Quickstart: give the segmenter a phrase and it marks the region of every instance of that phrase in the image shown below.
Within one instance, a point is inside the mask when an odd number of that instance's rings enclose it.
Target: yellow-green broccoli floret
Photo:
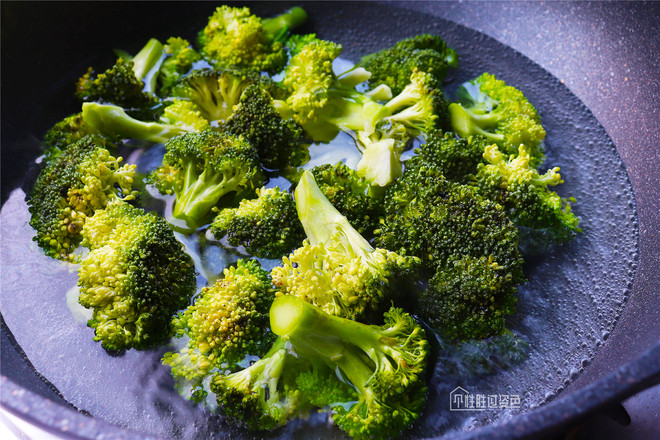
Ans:
[[[95,330],[94,340],[99,341],[107,350],[146,349],[165,343],[173,334],[171,322],[173,316],[188,305],[196,287],[195,270],[191,257],[185,252],[182,244],[177,241],[169,224],[163,219],[123,202],[116,202],[99,211],[86,221],[82,232],[83,240],[82,244],[90,249],[79,268],[79,301],[82,306],[92,309],[93,314],[87,325]]]
[[[310,171],[305,171],[295,191],[296,207],[307,236],[303,245],[283,260],[282,265],[272,269],[273,283],[281,290],[281,294],[294,295],[319,307],[329,314],[356,319],[362,319],[382,309],[411,289],[415,284],[412,280],[416,279],[420,260],[415,257],[409,257],[383,249],[373,248],[333,206],[318,187]]]
[[[163,47],[164,53],[166,57],[161,64],[158,74],[158,80],[160,83],[160,94],[163,96],[168,94],[174,85],[178,82],[179,78],[188,73],[192,69],[193,64],[201,59],[201,55],[193,48],[187,40],[179,37],[172,37],[168,39]]]
[[[475,79],[462,85],[458,92],[458,102],[450,104],[449,109],[453,129],[460,137],[467,137],[471,135],[483,135],[490,141],[496,143],[504,154],[517,154],[519,145],[524,144],[529,148],[532,165],[537,168],[545,159],[542,142],[545,138],[546,133],[540,122],[540,118],[535,108],[523,94],[520,90],[508,85],[489,73],[485,73]]]
[[[563,198],[549,188],[563,183],[558,167],[551,168],[542,174],[532,167],[529,147],[521,144],[517,155],[504,156],[495,145],[486,147],[484,155],[485,163],[479,165],[476,178],[476,183],[480,191],[486,196],[502,204],[515,225],[545,232],[545,238],[551,242],[568,241],[581,231],[578,217],[571,211],[571,203],[576,200]]]
[[[31,215],[30,223],[37,233],[35,240],[42,249],[51,257],[71,261],[75,259],[74,252],[81,240],[81,231],[87,218],[92,216],[96,210],[105,208],[108,203],[115,200],[132,200],[136,194],[132,188],[136,165],[121,165],[122,158],[112,156],[106,147],[105,138],[89,135],[82,138],[51,158],[40,173],[30,194],[28,204]]]
[[[232,7],[224,5],[217,8],[209,18],[207,26],[198,34],[198,42],[202,55],[218,67],[228,68],[244,68],[259,72],[263,71],[273,74],[283,70],[287,60],[287,54],[283,43],[286,39],[289,30],[303,23],[307,17],[305,11],[299,7],[293,8],[273,18],[263,19],[252,14],[248,7]]]
[[[268,272],[264,270],[256,260],[239,260],[236,265],[225,269],[222,278],[217,280],[212,286],[203,288],[193,304],[174,318],[173,323],[177,338],[188,338],[187,345],[179,351],[166,353],[162,362],[169,366],[181,393],[188,398],[198,400],[206,396],[205,380],[218,372],[237,369],[251,358],[263,356],[270,348],[275,339],[269,328],[268,312],[275,296]]]
[[[337,395],[320,396],[319,400],[333,408],[333,421],[353,438],[360,439],[386,439],[398,435],[413,424],[420,416],[426,401],[425,371],[429,350],[424,330],[409,314],[398,308],[392,308],[383,315],[384,324],[379,326],[365,324],[324,313],[321,309],[293,296],[281,296],[274,301],[270,314],[271,327],[274,332],[291,345],[292,351],[301,359],[325,364],[331,370],[337,371],[341,378],[354,387],[358,399],[342,402],[332,401]]]

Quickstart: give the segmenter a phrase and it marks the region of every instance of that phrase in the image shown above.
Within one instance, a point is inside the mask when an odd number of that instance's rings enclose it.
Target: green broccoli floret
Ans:
[[[292,57],[300,52],[303,47],[309,43],[317,39],[316,33],[311,33],[309,34],[294,34],[289,37],[286,41],[285,45],[289,53],[289,57]]]
[[[457,137],[455,133],[438,130],[433,130],[426,134],[425,140],[416,151],[416,154],[423,157],[425,161],[438,168],[448,180],[464,183],[468,183],[473,179],[479,165],[484,162],[483,156],[488,142],[483,136],[471,136],[464,138]]]
[[[296,377],[309,366],[305,363],[302,368],[298,359],[290,353],[283,339],[278,338],[269,351],[262,358],[243,370],[229,374],[218,374],[213,377],[210,384],[211,390],[215,394],[218,405],[225,416],[253,431],[270,430],[283,425],[289,420],[307,413],[311,407],[305,395],[297,389]]]
[[[552,168],[541,174],[529,164],[532,160],[528,146],[520,145],[517,156],[511,155],[508,159],[493,145],[485,148],[484,158],[487,163],[479,165],[476,178],[476,184],[482,194],[502,204],[514,224],[521,227],[536,230],[550,243],[568,241],[581,231],[578,217],[571,211],[571,202],[575,202],[574,198],[564,199],[548,187],[563,183],[558,167]]]
[[[136,194],[132,189],[136,165],[121,165],[122,158],[112,156],[108,150],[105,139],[99,136],[87,135],[50,159],[40,173],[30,194],[28,204],[31,215],[30,223],[37,233],[35,240],[48,256],[64,260],[75,260],[74,252],[81,240],[81,231],[86,219],[113,200],[132,200]]]
[[[93,315],[87,324],[96,331],[94,340],[99,341],[105,349],[116,351],[130,349],[147,349],[163,343],[173,335],[171,320],[175,313],[188,305],[196,287],[196,275],[192,260],[174,236],[172,229],[163,219],[123,202],[116,202],[97,212],[86,221],[82,232],[83,240],[82,244],[91,250],[82,261],[79,270],[80,305],[93,309]]]
[[[136,119],[128,115],[124,109],[115,105],[92,102],[83,104],[82,109],[83,120],[85,124],[102,134],[112,138],[140,140],[157,143],[162,143],[175,136],[188,132],[192,132],[209,128],[208,122],[200,114],[195,107],[182,101],[175,101],[165,108],[160,122],[148,122]]]
[[[163,48],[166,57],[161,64],[158,74],[158,80],[160,83],[160,92],[161,96],[167,95],[179,80],[179,78],[191,71],[193,64],[201,59],[201,55],[193,48],[187,40],[179,37],[171,37],[166,42]]]
[[[191,72],[181,78],[178,84],[173,88],[172,93],[175,97],[191,101],[198,109],[203,117],[210,122],[226,120],[233,112],[234,106],[238,104],[243,91],[251,84],[260,84],[268,90],[269,85],[265,84],[268,80],[256,73],[236,70],[217,70],[202,68]]]
[[[391,308],[384,316],[384,325],[373,326],[330,315],[313,305],[293,296],[279,296],[274,302],[270,313],[271,329],[291,346],[293,351],[301,358],[323,362],[332,370],[336,370],[354,387],[357,394],[357,401],[332,403],[333,419],[338,426],[352,437],[359,439],[386,439],[398,435],[416,421],[423,410],[426,400],[425,371],[429,349],[424,330],[410,315],[397,308]]]
[[[545,159],[542,142],[545,138],[546,133],[540,122],[540,118],[535,108],[519,90],[498,79],[493,75],[485,73],[471,81],[463,84],[457,93],[459,102],[450,104],[449,109],[453,129],[460,137],[467,137],[471,135],[483,135],[490,141],[496,143],[504,154],[517,154],[519,146],[523,144],[529,148],[532,166],[538,167]]]
[[[447,46],[439,36],[426,34],[401,40],[393,46],[363,57],[358,64],[373,74],[368,81],[368,85],[372,89],[382,84],[389,86],[394,94],[401,93],[410,82],[411,73],[415,70],[430,73],[440,81],[444,79],[450,67],[456,68],[458,64],[458,57],[455,51]]]
[[[340,162],[334,165],[326,164],[313,167],[310,171],[316,183],[324,195],[337,210],[347,219],[349,224],[360,234],[368,238],[373,237],[373,231],[378,227],[380,218],[384,213],[382,201],[369,195],[370,183],[365,179],[359,176],[359,173]]]
[[[188,398],[197,400],[206,396],[208,389],[203,388],[205,380],[220,371],[235,370],[250,356],[263,356],[270,348],[275,339],[269,328],[269,309],[275,297],[268,272],[264,270],[256,260],[239,260],[236,265],[225,269],[222,278],[218,280],[210,287],[203,288],[193,304],[174,318],[173,325],[177,338],[188,337],[187,345],[179,351],[166,353],[162,363],[170,367],[180,392]]]
[[[152,80],[147,78],[150,72],[159,62],[163,52],[163,45],[152,38],[139,53],[131,59],[120,57],[113,66],[104,72],[95,76],[94,71],[91,67],[78,81],[76,85],[76,96],[84,102],[97,101],[114,104],[128,110],[147,109],[153,106],[157,101],[153,94]]]
[[[307,235],[307,240],[288,257],[284,257],[282,265],[274,268],[271,272],[274,284],[280,289],[279,293],[297,296],[320,307],[327,313],[353,319],[367,318],[374,312],[378,312],[392,301],[401,298],[414,287],[418,272],[419,258],[408,257],[383,249],[375,249],[360,235],[328,200],[315,182],[312,173],[305,170],[294,193],[299,217]]]
[[[385,197],[385,217],[376,237],[376,244],[387,249],[402,251],[420,257],[428,270],[435,271],[436,267],[446,265],[449,259],[464,255],[478,258],[482,256],[492,257],[495,262],[510,272],[516,284],[522,281],[522,259],[518,247],[518,231],[507,217],[501,205],[480,196],[474,187],[448,181],[439,169],[428,163],[420,155],[407,160],[405,173],[387,191]]]
[[[151,183],[165,177],[167,183],[157,184],[156,187],[174,192],[176,199],[172,215],[177,219],[185,220],[190,228],[197,228],[210,220],[212,208],[221,205],[221,199],[231,193],[240,193],[244,191],[251,191],[263,185],[265,179],[258,161],[256,150],[243,138],[220,132],[208,130],[200,133],[189,133],[172,138],[166,144],[166,151],[163,161],[163,166],[155,171],[151,177]]]
[[[222,127],[228,132],[237,135],[243,135],[257,149],[261,163],[266,168],[274,170],[300,166],[309,160],[309,154],[307,146],[303,144],[303,131],[301,126],[292,119],[283,119],[274,105],[270,94],[256,83],[247,87],[243,92],[237,105],[233,107],[233,112]]]
[[[265,71],[271,74],[275,74],[283,69],[287,60],[287,54],[283,44],[290,30],[304,23],[308,17],[306,13],[301,7],[295,7],[275,17],[263,19],[252,14],[248,7],[232,7],[224,5],[217,8],[209,18],[208,24],[198,35],[198,42],[202,55],[218,67],[227,68],[244,68],[257,72]]]
[[[242,246],[252,255],[264,258],[280,258],[300,245],[305,238],[305,234],[297,214],[295,203],[290,193],[277,187],[268,189],[264,188],[257,189],[257,199],[243,199],[237,208],[226,208],[220,211],[211,224],[210,230],[218,240],[226,236],[229,244],[233,246]]]
[[[42,142],[42,148],[47,160],[67,149],[69,146],[74,144],[87,135],[99,134],[95,129],[84,122],[82,112],[80,112],[66,117],[52,126],[45,135]]]
[[[382,198],[384,191],[396,178],[400,177],[403,171],[403,165],[401,161],[401,156],[411,143],[413,136],[403,124],[383,120],[378,123],[374,132],[370,134],[363,132],[357,132],[357,145],[362,154],[356,168],[358,175],[362,177],[370,184],[369,193],[376,198]]]
[[[419,155],[407,161],[405,173],[388,190],[385,197],[386,214],[381,229],[377,232],[376,245],[397,251],[402,249],[421,258],[427,270],[433,277],[415,310],[419,316],[429,320],[442,333],[453,338],[483,337],[504,332],[504,316],[512,313],[515,302],[516,285],[524,281],[522,266],[523,262],[518,245],[518,230],[507,217],[501,205],[480,196],[474,187],[446,180],[440,170],[427,162]]]
[[[500,266],[490,257],[480,257],[462,256],[455,259],[449,258],[446,264],[438,268],[429,281],[427,290],[420,295],[417,310],[421,318],[425,320],[445,337],[452,339],[480,339],[490,336],[503,334],[506,330],[505,325],[505,317],[515,312],[517,287],[511,273],[505,268]]]

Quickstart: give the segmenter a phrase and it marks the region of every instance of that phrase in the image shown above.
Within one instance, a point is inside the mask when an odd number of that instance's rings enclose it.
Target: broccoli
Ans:
[[[166,151],[162,166],[151,175],[151,182],[157,182],[164,178],[166,182],[156,183],[157,189],[176,194],[173,216],[181,220],[185,220],[189,227],[194,229],[203,225],[210,217],[212,208],[221,204],[221,199],[228,194],[250,191],[263,185],[265,179],[258,161],[256,150],[242,137],[238,137],[225,133],[208,130],[203,132],[188,133],[171,138],[166,144]]]
[[[550,243],[568,241],[581,231],[578,218],[571,210],[571,202],[575,202],[574,198],[564,199],[548,187],[563,183],[558,167],[553,168],[542,174],[530,166],[531,159],[529,147],[521,144],[517,156],[511,156],[507,159],[494,145],[485,148],[484,156],[486,163],[479,165],[476,175],[476,184],[482,194],[503,205],[513,223],[518,226],[540,232],[541,238]]]
[[[160,122],[148,122],[136,119],[128,115],[124,109],[115,105],[94,103],[84,103],[82,107],[82,114],[83,122],[105,136],[115,138],[141,140],[157,143],[162,143],[173,137],[181,134],[205,129],[209,127],[208,123],[192,105],[175,101],[165,108]]]
[[[444,79],[449,68],[458,66],[458,58],[456,52],[447,46],[441,38],[435,35],[424,34],[399,41],[393,46],[365,56],[357,64],[369,71],[372,75],[368,81],[368,85],[372,89],[382,84],[389,86],[394,94],[401,93],[410,82],[411,73],[416,70],[431,74],[440,81]]]
[[[170,226],[163,219],[120,201],[108,205],[104,210],[99,210],[85,222],[82,232],[83,240],[82,244],[91,250],[82,261],[79,270],[80,305],[93,310],[93,315],[87,325],[95,330],[94,340],[99,341],[106,350],[119,351],[132,348],[145,349],[157,346],[168,340],[173,334],[171,321],[174,314],[188,305],[196,287],[196,275],[192,259],[185,252],[182,244],[177,241]]]
[[[305,234],[297,214],[295,203],[290,193],[277,187],[268,189],[264,188],[257,189],[257,199],[243,199],[237,208],[226,208],[220,211],[211,224],[210,230],[218,240],[226,236],[230,245],[235,246],[243,246],[252,255],[264,258],[280,258],[300,245],[305,238]]]
[[[114,104],[123,108],[131,110],[144,110],[156,104],[157,100],[153,94],[152,82],[150,79],[146,87],[144,82],[152,69],[157,66],[163,53],[163,45],[152,38],[139,53],[131,59],[123,57],[118,58],[115,64],[104,72],[95,76],[94,71],[91,67],[78,81],[76,85],[76,96],[84,102],[97,101]]]
[[[303,129],[292,119],[283,119],[275,107],[272,99],[268,92],[256,84],[252,84],[244,90],[237,105],[233,107],[233,112],[223,126],[224,130],[237,136],[242,134],[257,149],[261,163],[266,168],[274,170],[300,166],[309,160],[309,153],[306,145],[303,145]]]
[[[287,54],[283,44],[287,37],[289,31],[305,22],[307,17],[306,11],[299,7],[295,7],[275,17],[263,19],[252,14],[248,7],[232,7],[224,5],[217,8],[209,18],[207,26],[198,35],[198,42],[202,55],[218,67],[225,68],[243,68],[258,72],[264,71],[273,74],[282,70],[287,62]]]
[[[313,39],[292,57],[286,69],[282,84],[290,93],[285,102],[291,108],[297,121],[301,124],[314,141],[328,142],[334,138],[340,130],[348,130],[373,132],[378,114],[382,107],[377,101],[368,95],[358,92],[353,85],[344,85],[334,73],[332,67],[333,60],[338,57],[342,50],[341,45],[325,40]]]
[[[47,160],[65,150],[87,135],[99,134],[95,129],[84,122],[82,112],[80,112],[68,116],[56,123],[48,130],[43,139],[42,144],[42,148]]]
[[[289,53],[289,57],[293,57],[294,55],[298,54],[303,47],[309,43],[317,39],[316,34],[312,33],[308,34],[294,34],[290,36],[286,41],[286,47]]]
[[[234,106],[238,104],[243,91],[251,84],[262,84],[268,91],[268,86],[263,84],[268,81],[256,73],[233,70],[217,70],[202,68],[193,71],[182,77],[172,90],[172,94],[176,97],[191,101],[197,108],[203,117],[210,122],[226,120],[232,113]]]
[[[428,288],[415,308],[419,316],[430,321],[440,333],[454,338],[483,337],[504,332],[503,316],[513,313],[515,286],[523,282],[522,259],[518,245],[518,231],[508,218],[501,205],[480,196],[475,188],[446,180],[440,170],[429,163],[421,156],[416,156],[407,161],[405,173],[387,191],[385,197],[385,216],[381,228],[377,231],[376,245],[396,251],[402,249],[421,258],[427,271],[433,276]]]
[[[485,136],[489,141],[496,143],[504,154],[517,154],[519,145],[523,144],[529,148],[532,166],[537,167],[542,163],[545,157],[542,143],[545,138],[546,133],[540,122],[540,118],[536,110],[521,91],[507,84],[489,73],[485,73],[475,79],[465,83],[460,87],[457,93],[459,102],[450,104],[449,109],[453,130],[462,138],[477,134]]]
[[[420,317],[425,320],[447,338],[460,340],[471,339],[480,339],[490,336],[503,334],[506,330],[505,325],[505,317],[515,312],[516,296],[517,290],[512,274],[495,262],[492,257],[481,256],[477,258],[465,255],[455,259],[449,258],[446,264],[438,268],[429,281],[427,290],[420,295],[417,309]]]
[[[302,246],[283,259],[282,265],[273,268],[271,272],[274,284],[281,290],[278,294],[295,295],[320,307],[327,313],[353,319],[365,319],[393,301],[404,297],[406,292],[414,287],[420,262],[418,258],[404,256],[394,252],[373,248],[332,205],[316,184],[311,172],[305,170],[294,193],[299,217],[303,225],[307,237]]]
[[[87,218],[93,215],[95,211],[106,207],[109,202],[115,200],[133,200],[137,194],[132,188],[136,165],[121,165],[122,158],[112,156],[108,150],[106,140],[99,136],[87,135],[52,157],[41,171],[31,191],[28,201],[31,218],[30,223],[37,233],[35,240],[48,256],[64,260],[75,261],[74,252],[81,240],[81,230]]]
[[[299,374],[311,366],[300,363],[288,350],[283,339],[278,338],[267,353],[260,359],[245,369],[229,374],[216,374],[211,381],[210,388],[215,395],[219,407],[224,415],[251,430],[270,430],[283,425],[289,420],[310,411],[310,404],[304,394],[297,389],[296,379]]]
[[[166,42],[163,49],[166,56],[161,65],[158,74],[158,80],[160,84],[160,93],[162,97],[168,94],[182,76],[188,73],[192,68],[194,63],[201,59],[201,55],[196,51],[192,47],[188,41],[179,37],[171,37]]]
[[[256,260],[239,260],[236,265],[224,270],[222,279],[217,280],[211,287],[205,287],[195,299],[195,303],[172,319],[177,338],[188,337],[188,343],[178,352],[167,352],[163,359],[163,364],[168,365],[181,390],[188,398],[199,400],[207,395],[202,382],[219,371],[234,370],[251,356],[262,356],[269,350],[275,338],[269,329],[269,310],[275,296],[268,272],[264,270]],[[190,389],[182,389],[187,385]]]
[[[378,227],[380,218],[384,214],[382,201],[368,195],[370,186],[367,180],[359,176],[359,172],[354,171],[346,165],[340,162],[334,165],[326,164],[313,167],[310,171],[316,183],[329,201],[348,221],[351,226],[356,229],[359,234],[369,238],[373,237],[373,231]]]
[[[447,179],[455,182],[468,183],[472,181],[479,165],[484,162],[483,156],[488,142],[484,137],[477,135],[459,139],[454,132],[446,132],[436,129],[427,133],[425,140],[416,151],[417,155],[422,156],[426,162],[430,163],[441,171]]]
[[[423,410],[426,400],[425,371],[429,350],[424,330],[409,314],[398,308],[392,308],[384,314],[384,324],[380,326],[368,325],[328,314],[313,305],[293,296],[279,296],[273,303],[270,314],[272,331],[290,344],[295,354],[301,358],[323,362],[332,370],[338,371],[355,389],[358,400],[350,402],[328,402],[334,411],[333,419],[338,426],[352,437],[359,439],[385,439],[399,434],[415,422]]]

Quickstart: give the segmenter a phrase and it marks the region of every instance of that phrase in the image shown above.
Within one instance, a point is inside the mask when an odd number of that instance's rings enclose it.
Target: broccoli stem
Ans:
[[[207,217],[212,208],[216,205],[221,197],[237,188],[242,179],[242,173],[238,171],[229,176],[224,173],[219,173],[205,168],[201,174],[197,174],[196,164],[192,161],[186,165],[184,183],[180,196],[178,194],[173,211],[173,217],[184,220],[192,227],[196,227],[202,224]]]
[[[266,35],[269,40],[277,40],[281,33],[287,32],[289,30],[299,26],[307,20],[307,14],[305,10],[300,7],[294,7],[281,14],[270,18],[262,19],[262,26]]]
[[[464,138],[476,134],[481,135],[495,142],[499,142],[504,140],[503,134],[497,134],[484,130],[484,128],[495,126],[500,119],[495,113],[481,114],[475,113],[467,109],[460,104],[452,103],[449,107],[451,121],[451,125],[459,136]]]
[[[132,59],[134,64],[133,69],[136,78],[140,80],[144,80],[148,74],[159,62],[164,52],[163,45],[156,39],[152,38],[147,43]]]
[[[106,136],[113,137],[118,136],[122,138],[126,138],[149,141],[156,143],[166,142],[170,138],[180,134],[184,134],[185,130],[178,126],[153,122],[146,122],[135,119],[126,114],[123,108],[114,105],[106,104],[101,104],[94,102],[85,102],[82,106],[83,121],[87,124]]]
[[[291,295],[283,295],[274,301],[270,312],[271,328],[274,333],[290,341],[302,357],[319,358],[325,361],[330,368],[339,367],[353,385],[363,390],[370,377],[374,374],[375,368],[374,358],[378,359],[382,354],[379,349],[394,340],[384,336],[377,328],[354,321],[327,314],[311,304]]]

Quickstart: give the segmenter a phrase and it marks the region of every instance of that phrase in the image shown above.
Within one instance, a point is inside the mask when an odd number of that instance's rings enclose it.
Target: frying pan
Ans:
[[[486,70],[523,89],[537,108],[548,131],[548,164],[560,166],[567,182],[560,189],[564,195],[576,195],[585,233],[573,242],[527,264],[528,283],[521,289],[520,309],[509,325],[528,337],[531,348],[527,362],[495,376],[465,380],[436,368],[428,412],[410,437],[436,437],[447,433],[453,438],[537,438],[561,432],[582,418],[660,381],[660,313],[658,256],[660,252],[658,171],[657,62],[657,5],[620,5],[445,3],[323,3],[305,3],[311,17],[306,30],[343,43],[345,58],[352,59],[419,32],[439,33],[461,54],[461,67],[451,75],[448,89]],[[131,399],[145,417],[131,421],[121,417],[124,393],[169,387],[164,371],[152,366],[161,352],[131,353],[122,358],[104,359],[103,363],[120,366],[107,377],[98,362],[101,355],[84,326],[75,327],[67,346],[47,324],[66,315],[62,287],[51,280],[76,275],[34,257],[36,250],[24,239],[26,218],[21,203],[35,176],[39,139],[51,124],[80,108],[72,97],[71,84],[89,66],[106,66],[113,62],[112,48],[135,52],[152,35],[162,40],[173,34],[192,38],[215,5],[207,3],[2,3],[2,286],[2,360],[1,405],[44,428],[76,438],[156,438],[229,429],[220,422],[215,426],[185,404],[159,401],[157,397]],[[521,396],[521,408],[470,414],[469,419],[449,412],[449,392],[458,386],[480,394],[503,393]],[[187,428],[175,424],[162,431],[163,410],[192,414]],[[250,4],[254,11],[263,15],[279,12],[289,4]],[[623,43],[635,44],[622,55],[616,35],[632,25],[634,29]],[[292,436],[326,435],[322,426],[312,426],[312,431],[292,431]],[[507,46],[469,27],[482,29],[511,45]],[[92,378],[108,386],[80,387]],[[512,48],[522,51],[542,63],[542,67]],[[571,18],[582,32],[562,22]]]

